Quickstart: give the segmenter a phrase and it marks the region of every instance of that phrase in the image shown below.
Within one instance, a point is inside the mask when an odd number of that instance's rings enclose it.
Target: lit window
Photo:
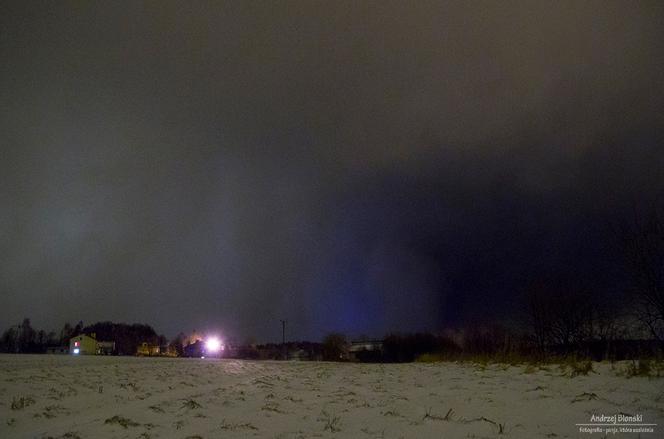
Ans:
[[[75,348],[73,351],[74,354],[79,354],[80,351],[79,348]]]
[[[77,347],[79,346],[79,341],[75,341],[74,345]]]

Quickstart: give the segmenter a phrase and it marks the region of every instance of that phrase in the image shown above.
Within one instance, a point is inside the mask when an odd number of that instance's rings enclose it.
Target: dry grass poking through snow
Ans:
[[[591,413],[619,413],[644,414],[644,422],[661,424],[659,434],[664,434],[664,378],[659,365],[648,363],[549,365],[512,366],[503,364],[443,363],[420,363],[387,365],[292,362],[260,362],[225,360],[0,355],[0,438],[183,438],[438,438],[549,438],[580,437],[574,423],[588,422]]]

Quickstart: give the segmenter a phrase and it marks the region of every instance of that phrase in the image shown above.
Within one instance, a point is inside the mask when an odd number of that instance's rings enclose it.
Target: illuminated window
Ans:
[[[79,345],[79,341],[75,341],[75,344],[74,344],[77,348]]]

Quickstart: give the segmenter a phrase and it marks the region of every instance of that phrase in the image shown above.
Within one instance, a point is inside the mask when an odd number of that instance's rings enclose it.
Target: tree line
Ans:
[[[158,335],[150,325],[137,323],[133,324],[117,323],[108,321],[100,322],[85,326],[81,320],[74,327],[69,323],[65,323],[60,332],[39,330],[34,329],[29,318],[24,318],[21,323],[11,326],[5,330],[0,338],[0,352],[9,353],[45,353],[51,347],[69,346],[70,339],[81,334],[95,334],[98,341],[115,341],[115,354],[124,355],[132,355],[136,353],[137,346],[145,342],[150,344],[165,345],[169,342],[163,335]]]
[[[564,281],[558,277],[533,283],[524,289],[509,321],[468,325],[464,328],[439,333],[391,334],[384,337],[380,351],[361,351],[354,354],[356,360],[394,362],[413,361],[419,358],[460,359],[479,356],[505,360],[523,358],[543,360],[564,357],[580,357],[597,360],[614,360],[662,357],[664,353],[664,216],[661,210],[652,209],[646,217],[635,212],[633,221],[624,221],[614,227],[617,258],[622,259],[626,283],[622,294],[611,296],[578,279]],[[348,344],[343,334],[329,334],[323,342],[324,359],[348,358]]]

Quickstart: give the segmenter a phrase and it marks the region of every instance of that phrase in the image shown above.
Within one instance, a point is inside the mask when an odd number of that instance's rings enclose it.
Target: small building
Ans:
[[[308,352],[303,349],[298,349],[296,350],[292,350],[288,351],[288,359],[291,360],[299,361],[310,360]]]
[[[348,353],[349,359],[353,361],[372,362],[380,360],[383,350],[383,340],[367,340],[365,341],[351,341],[351,342],[348,348]]]
[[[62,355],[63,354],[69,354],[69,347],[67,346],[51,346],[46,348],[46,353],[49,354],[58,354]]]
[[[70,338],[69,352],[74,355],[94,355],[109,354],[113,352],[115,348],[115,343],[106,341],[97,341],[95,332],[90,334],[91,335],[83,334]]]
[[[97,354],[100,355],[110,355],[114,354],[115,350],[115,342],[103,341],[98,341],[97,344]]]
[[[171,357],[177,357],[178,353],[174,345],[166,344],[168,345],[162,345],[160,348],[161,354],[162,356]]]
[[[143,342],[137,348],[136,355],[141,356],[160,356],[160,346],[147,343],[148,342]]]

